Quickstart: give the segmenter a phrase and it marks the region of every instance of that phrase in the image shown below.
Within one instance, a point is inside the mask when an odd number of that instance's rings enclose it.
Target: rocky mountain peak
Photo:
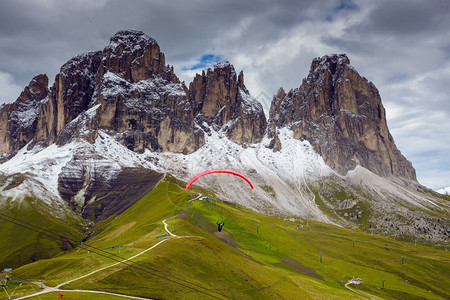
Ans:
[[[123,144],[134,151],[143,151],[147,149],[154,151],[193,152],[202,140],[201,133],[194,130],[193,113],[187,98],[186,88],[174,73],[173,67],[165,66],[165,56],[154,39],[139,31],[126,30],[119,32],[112,37],[110,43],[103,51],[102,61],[97,75],[96,90],[93,99],[93,104],[100,104],[97,121],[100,129],[107,130],[116,134]]]
[[[60,133],[65,127],[82,113],[87,110],[93,96],[96,80],[96,75],[99,68],[102,55],[101,51],[90,52],[79,55],[71,59],[60,68],[60,72],[56,75],[54,83],[48,95],[48,101],[43,102],[39,106],[37,125],[34,140],[37,142],[43,142],[47,145],[53,144]]]
[[[330,71],[332,74],[336,73],[336,70],[340,69],[348,65],[350,65],[350,61],[346,54],[333,54],[331,55],[326,55],[322,57],[318,57],[313,59],[310,69],[310,73],[311,72],[319,71],[319,69]]]
[[[209,126],[213,126],[218,131],[223,130],[231,140],[239,144],[248,143],[255,143],[261,141],[266,129],[267,123],[264,114],[262,106],[256,99],[251,96],[244,84],[244,76],[242,71],[237,75],[233,65],[226,61],[215,65],[213,70],[209,68],[206,73],[197,74],[193,81],[189,87],[189,98],[194,108],[194,114],[196,117],[196,124],[202,127],[205,123]]]
[[[47,96],[49,90],[48,89],[48,79],[47,75],[43,74],[42,74],[35,76],[30,82],[28,86],[26,87],[17,100],[20,101],[39,101],[43,99]]]
[[[217,125],[222,126],[228,121],[228,116],[216,116],[224,105],[235,105],[237,89],[236,74],[234,67],[228,62],[222,62],[215,65],[212,71],[209,67],[206,73],[203,70],[202,75],[197,74],[189,88],[190,99],[193,104],[195,109],[194,114],[196,115],[201,114],[210,125],[214,120]]]
[[[111,37],[109,44],[101,51],[87,53],[76,56],[63,65],[51,89],[47,89],[48,79],[44,74],[34,78],[15,103],[9,106],[3,106],[0,130],[4,132],[2,136],[1,153],[11,153],[32,140],[50,145],[56,141],[60,145],[79,137],[95,142],[99,130],[106,131],[132,151],[142,152],[146,149],[159,152],[193,153],[205,144],[205,136],[211,129],[223,133],[234,142],[241,145],[261,142],[267,130],[273,141],[270,145],[274,150],[280,150],[282,146],[277,136],[277,130],[286,126],[293,131],[295,139],[307,139],[330,167],[343,175],[360,165],[382,176],[396,176],[415,180],[415,172],[411,165],[397,149],[387,127],[384,109],[378,92],[374,85],[358,74],[345,54],[329,55],[313,59],[309,73],[300,86],[287,92],[281,88],[274,97],[269,114],[269,126],[260,103],[249,92],[245,85],[243,71],[237,73],[233,65],[227,61],[221,62],[197,75],[188,88],[181,83],[170,66],[166,65],[164,54],[155,40],[140,31],[123,30]],[[30,117],[18,118],[25,110]]]
[[[165,65],[165,57],[156,41],[152,38],[148,36],[141,31],[129,30],[122,30],[110,38],[110,43],[103,51],[103,67],[101,73],[103,74],[108,71],[117,74],[122,78],[130,82],[136,82],[151,78],[154,73],[169,81],[178,83],[179,80],[174,73],[172,68]]]
[[[379,93],[373,84],[362,77],[358,73],[350,64],[348,57],[344,54],[329,55],[314,59],[311,65],[310,72],[299,88],[291,90],[286,94],[281,88],[273,100],[270,111],[269,127],[275,136],[277,128],[288,127],[294,132],[294,138],[308,140],[331,168],[344,175],[349,171],[360,165],[379,175],[386,177],[393,176],[416,180],[415,171],[411,164],[397,149],[387,126],[385,112]],[[276,135],[274,141],[271,145],[276,145]]]
[[[147,35],[143,32],[138,30],[132,30],[129,29],[125,30],[121,30],[114,34],[110,39],[110,44],[106,47],[116,47],[122,45],[126,45],[147,44],[156,44],[157,46],[157,42],[152,38]]]
[[[30,142],[33,138],[36,127],[38,115],[38,107],[40,102],[47,97],[49,92],[48,85],[48,78],[45,74],[41,74],[34,77],[30,82],[14,103],[3,105],[0,109],[0,153],[1,154],[0,160],[7,159],[10,155],[14,155],[15,152]]]

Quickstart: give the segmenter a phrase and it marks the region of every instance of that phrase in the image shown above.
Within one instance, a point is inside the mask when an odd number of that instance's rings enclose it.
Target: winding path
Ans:
[[[357,294],[369,299],[375,300],[375,299],[361,293],[349,287],[348,286],[348,285],[353,283],[349,282],[344,285],[347,289],[348,289]]]

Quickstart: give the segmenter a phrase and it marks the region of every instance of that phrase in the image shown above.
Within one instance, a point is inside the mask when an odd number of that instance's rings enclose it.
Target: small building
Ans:
[[[350,279],[349,283],[353,284],[357,284],[357,285],[362,283],[362,280],[359,278],[353,278],[351,279]]]

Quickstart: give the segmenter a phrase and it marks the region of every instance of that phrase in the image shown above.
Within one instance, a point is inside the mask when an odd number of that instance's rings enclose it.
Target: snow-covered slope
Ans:
[[[290,214],[305,217],[313,217],[325,221],[330,221],[317,206],[314,200],[314,195],[310,192],[305,184],[307,180],[334,173],[313,150],[307,141],[302,142],[292,139],[292,132],[284,128],[280,133],[280,139],[283,146],[281,151],[274,152],[266,147],[270,141],[267,137],[260,144],[241,146],[236,144],[228,139],[223,132],[211,131],[203,147],[190,155],[146,152],[145,155],[152,157],[159,162],[155,166],[158,170],[171,173],[185,180],[202,171],[215,168],[226,168],[241,172],[251,179],[255,188],[254,192],[239,178],[234,176],[221,174],[207,176],[197,180],[195,184],[216,190],[223,197],[229,201],[249,207],[258,211],[274,213]]]
[[[75,143],[70,143],[61,148],[54,144],[46,148],[35,147],[31,150],[27,150],[27,146],[23,147],[13,158],[0,165],[0,174],[6,178],[1,187],[1,198],[10,198],[14,201],[19,201],[28,195],[32,195],[40,199],[49,205],[59,207],[64,204],[58,192],[58,176],[61,172],[62,168],[73,158],[74,150],[79,146]],[[23,183],[13,188],[6,188],[10,184],[11,176],[16,174],[22,174],[25,178]]]

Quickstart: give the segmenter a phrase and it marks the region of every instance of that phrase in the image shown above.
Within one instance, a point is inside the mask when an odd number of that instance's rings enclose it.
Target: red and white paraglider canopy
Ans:
[[[199,178],[205,175],[211,174],[214,173],[226,173],[235,175],[240,177],[247,181],[253,191],[254,188],[251,182],[243,175],[234,171],[223,169],[212,169],[210,170],[209,170],[199,173],[190,179],[186,186],[186,192],[192,184]]]

